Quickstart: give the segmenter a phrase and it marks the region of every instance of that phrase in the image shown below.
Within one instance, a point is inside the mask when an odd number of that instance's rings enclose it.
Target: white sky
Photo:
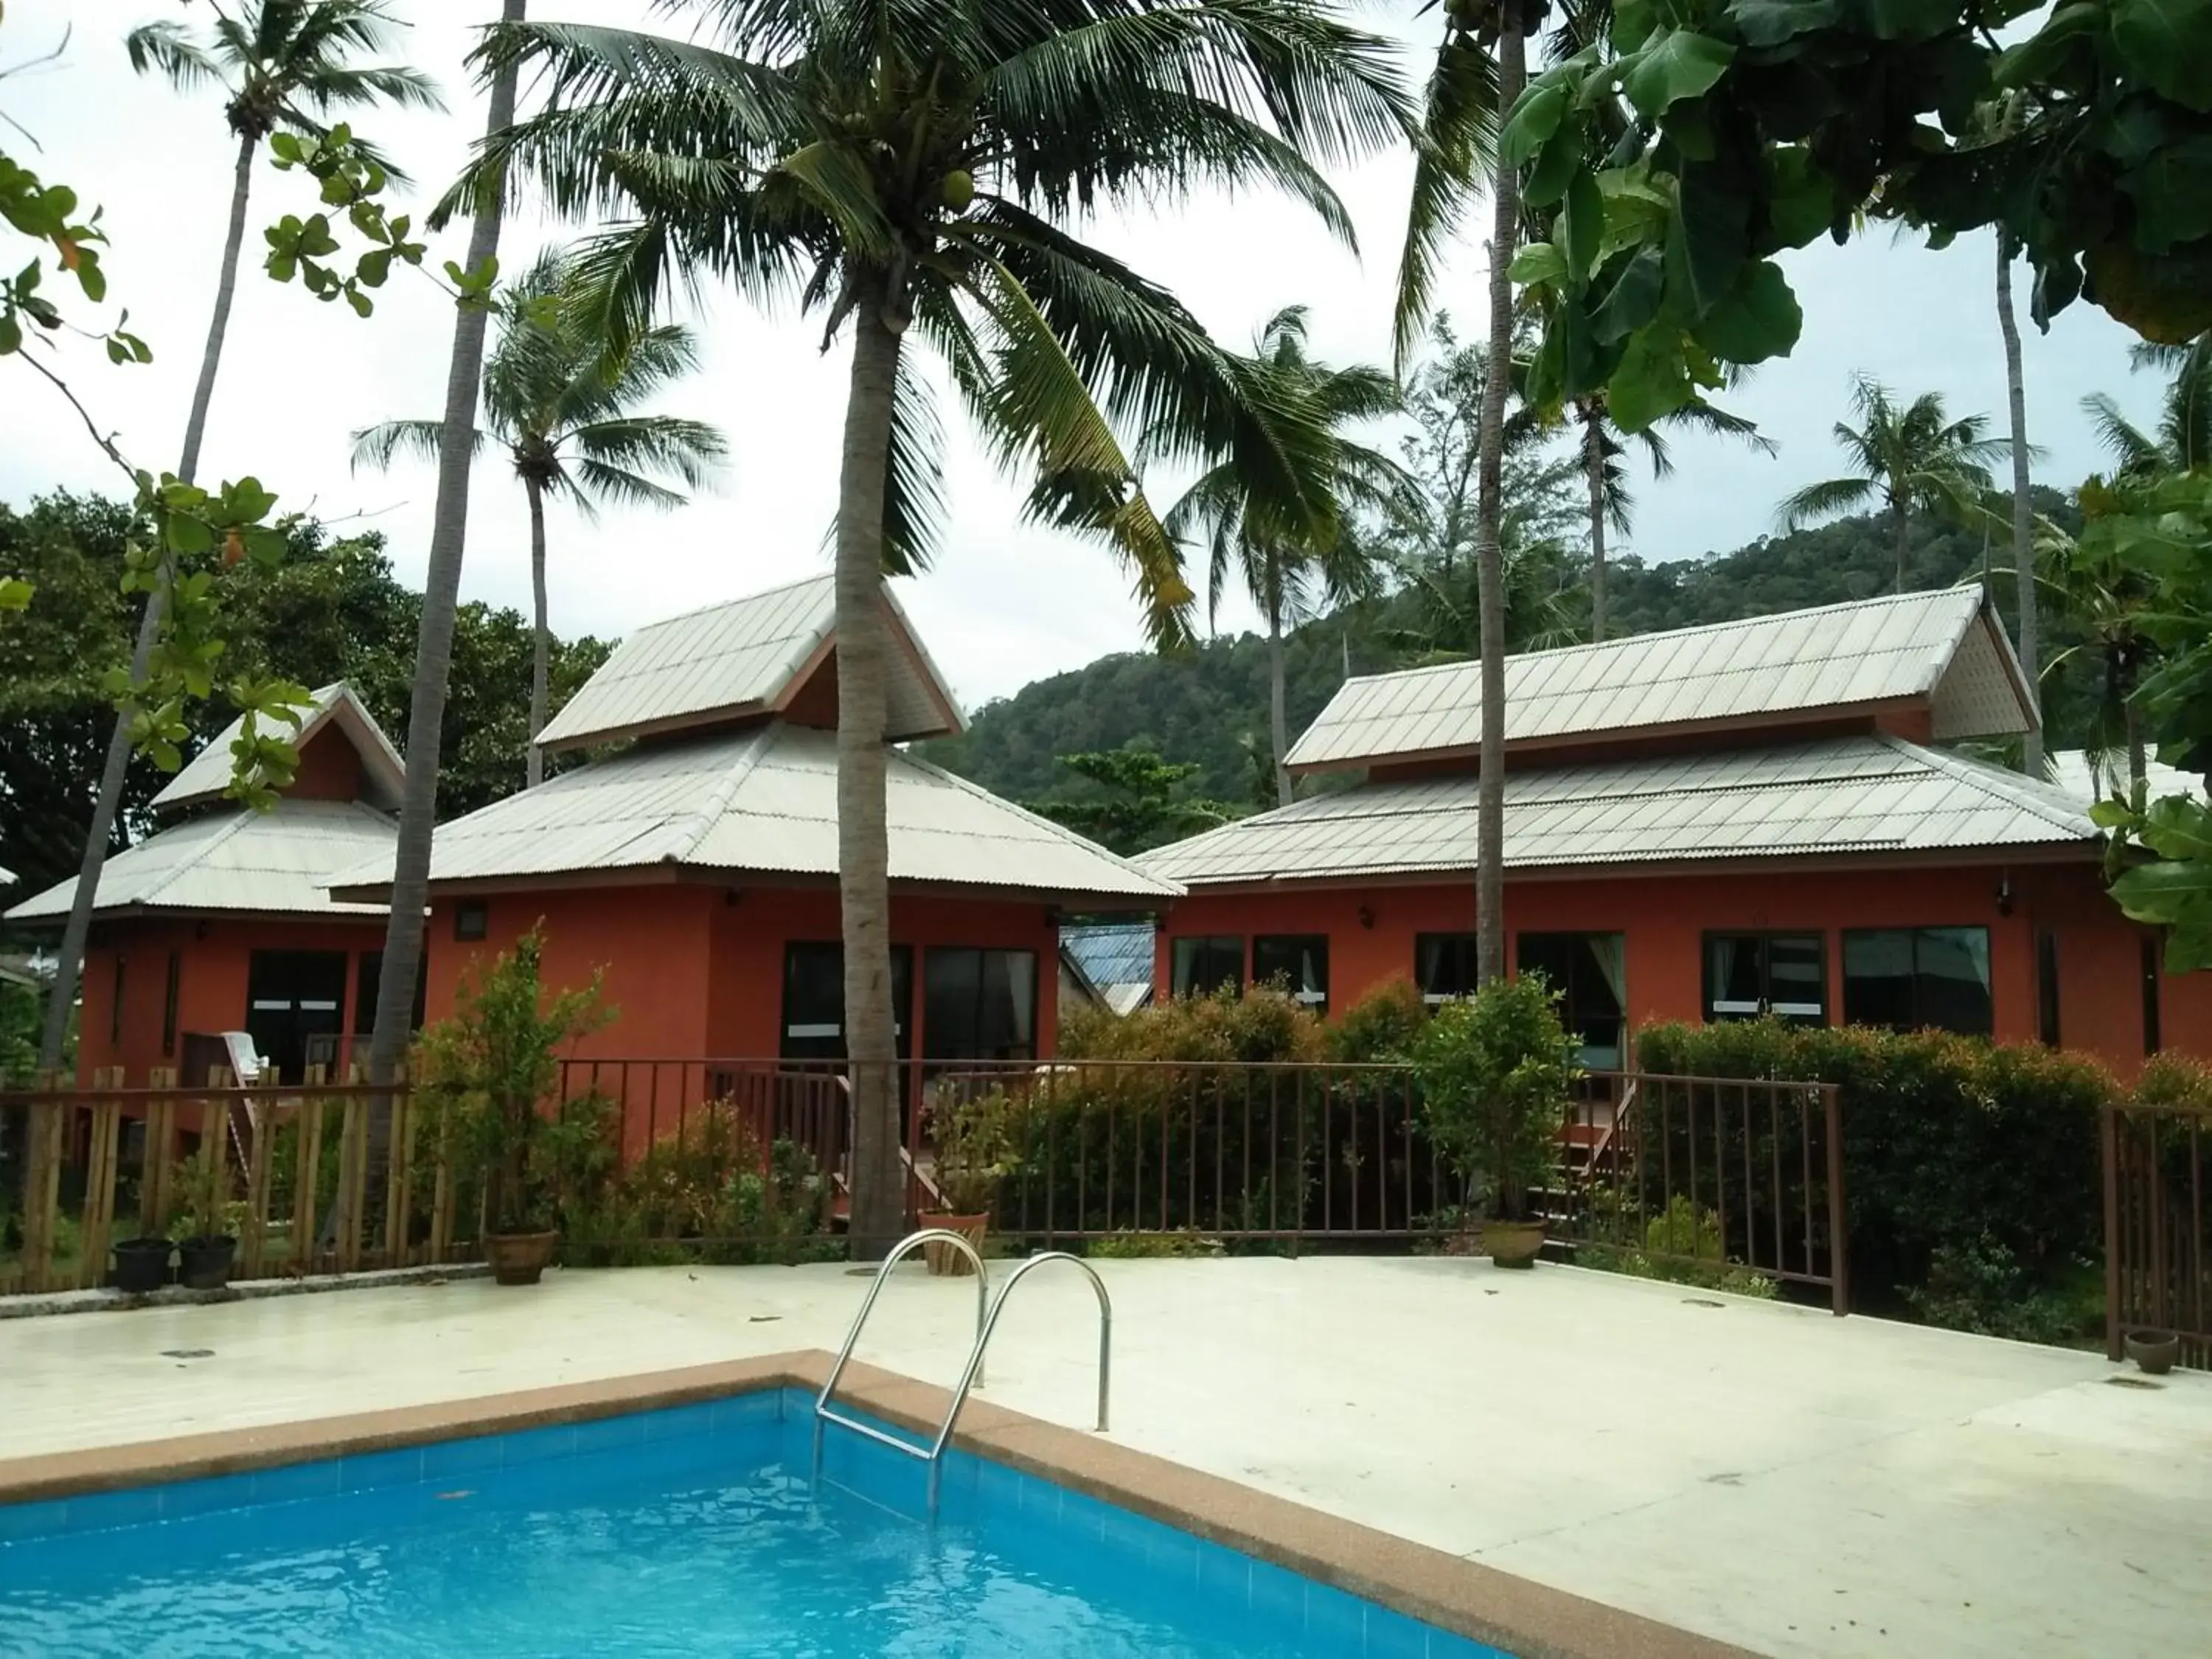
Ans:
[[[173,465],[214,289],[234,151],[215,94],[184,97],[131,75],[120,42],[127,27],[163,15],[204,26],[207,9],[173,0],[9,0],[0,65],[44,52],[75,27],[64,62],[0,83],[0,107],[37,137],[40,156],[9,133],[10,150],[106,210],[111,290],[157,356],[150,368],[113,368],[91,347],[70,351],[74,385],[141,465]],[[595,527],[562,511],[551,524],[550,605],[557,630],[604,635],[820,568],[834,501],[845,361],[817,354],[818,324],[762,315],[726,291],[700,318],[706,368],[659,407],[721,424],[734,453],[722,490],[671,515],[608,511]],[[1640,518],[1627,550],[1657,561],[1724,551],[1771,529],[1775,501],[1839,466],[1829,434],[1855,371],[1866,370],[1904,394],[1940,390],[1957,413],[1986,411],[2003,431],[2003,373],[1986,234],[1937,254],[1878,234],[1841,250],[1822,242],[1787,262],[1808,319],[1799,348],[1729,400],[1783,447],[1771,460],[1712,440],[1676,436],[1674,477],[1639,484]],[[380,419],[439,414],[453,313],[443,295],[413,272],[396,271],[369,321],[269,282],[258,268],[260,228],[307,204],[301,177],[264,168],[257,176],[246,261],[210,425],[203,480],[252,471],[293,507],[372,515],[404,581],[422,577],[434,482],[429,467],[405,463],[387,477],[349,474],[349,433]],[[951,532],[936,570],[901,596],[969,707],[1110,651],[1142,648],[1137,613],[1121,574],[1095,546],[1020,524],[1018,492],[968,441],[949,399]],[[1201,198],[1179,210],[1099,228],[1099,239],[1178,294],[1219,337],[1241,344],[1279,306],[1308,303],[1317,354],[1332,361],[1387,361],[1391,289],[1411,164],[1394,155],[1337,179],[1360,232],[1364,258],[1347,253],[1285,201]],[[2125,368],[2126,331],[2081,304],[2042,337],[2027,324],[2025,267],[2015,276],[2027,341],[2030,435],[2047,451],[2038,477],[2069,486],[2100,464],[2077,404],[2087,392],[2108,389],[2147,418],[2158,387]],[[412,25],[403,55],[444,83],[450,114],[376,113],[360,121],[416,179],[417,210],[451,178],[483,125],[482,106],[461,65],[475,26],[496,15],[496,0],[392,0]],[[55,395],[20,368],[0,378],[0,499],[18,505],[46,489],[112,489],[115,478]],[[527,528],[520,491],[495,457],[476,470],[463,597],[528,608]],[[537,0],[533,17],[656,26],[642,0]],[[1468,334],[1479,328],[1484,257],[1472,239],[1440,298]],[[540,244],[573,233],[527,210],[507,227],[503,262],[513,270]],[[1391,0],[1370,15],[1423,48],[1439,26],[1411,0]],[[433,245],[432,263],[459,255],[465,226]]]

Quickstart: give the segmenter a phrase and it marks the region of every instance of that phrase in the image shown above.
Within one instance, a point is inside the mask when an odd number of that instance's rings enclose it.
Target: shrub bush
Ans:
[[[1405,1060],[1431,1015],[1419,991],[1408,979],[1396,978],[1381,983],[1341,1012],[1324,1027],[1324,1045],[1328,1059],[1342,1063],[1374,1063]]]
[[[1705,1025],[1661,1024],[1638,1032],[1638,1062],[1644,1072],[1721,1078],[1769,1078],[1835,1083],[1840,1089],[1849,1261],[1857,1301],[1873,1309],[1910,1305],[1950,1323],[1972,1297],[1962,1287],[1972,1283],[2004,1291],[2060,1284],[2101,1250],[2100,1109],[2117,1091],[2112,1077],[2091,1060],[2032,1044],[2002,1046],[1935,1032],[1903,1035],[1858,1027],[1797,1028],[1767,1020]],[[2181,1067],[2160,1070],[2180,1088]],[[1936,1289],[1939,1254],[1945,1289]]]
[[[1474,997],[1442,1006],[1416,1036],[1410,1048],[1430,1138],[1462,1183],[1462,1203],[1472,1202],[1480,1182],[1490,1217],[1521,1218],[1528,1188],[1541,1182],[1556,1165],[1579,1045],[1561,1027],[1557,995],[1538,973],[1486,984]]]

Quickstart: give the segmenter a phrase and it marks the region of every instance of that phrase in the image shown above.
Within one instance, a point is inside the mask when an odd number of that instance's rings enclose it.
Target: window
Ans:
[[[355,991],[352,1030],[356,1038],[366,1038],[374,1035],[380,991],[383,954],[379,951],[362,952],[359,957]],[[417,973],[410,1030],[419,1030],[424,1022],[427,993],[427,951]]]
[[[264,1063],[264,1079],[300,1079],[308,1063],[308,1048],[315,1038],[334,1039],[341,1031],[348,958],[343,951],[256,951],[250,957],[245,1027]]]
[[[175,1054],[182,957],[180,951],[173,950],[167,954],[162,1029],[161,1054],[167,1059]]]
[[[453,915],[453,938],[460,943],[485,940],[488,932],[488,904],[482,901],[463,901],[456,904]]]
[[[1243,939],[1238,936],[1175,938],[1171,949],[1171,994],[1176,998],[1208,994],[1224,988],[1241,991],[1243,984]]]
[[[1820,933],[1707,933],[1705,941],[1705,1018],[1708,1022],[1754,1018],[1769,1013],[1794,1024],[1826,1024],[1825,939]]]
[[[111,1006],[110,1044],[119,1044],[122,1039],[126,974],[126,962],[119,952],[115,958]]]
[[[1322,1017],[1327,1014],[1328,994],[1328,938],[1325,935],[1255,936],[1251,948],[1254,984],[1280,982],[1297,1001]]]
[[[845,1057],[842,945],[837,943],[794,943],[787,945],[781,1055],[788,1059],[841,1060]],[[910,1054],[912,954],[910,946],[894,945],[891,955],[893,1012],[897,1054],[903,1060]]]
[[[925,957],[923,1046],[926,1058],[932,1060],[1035,1059],[1036,1055],[1036,953],[1031,951],[933,947]]]
[[[2058,1047],[2061,1042],[2057,939],[2057,933],[2047,929],[2038,932],[2037,943],[2038,1039],[2047,1047]]]
[[[1517,941],[1518,970],[1541,972],[1553,989],[1562,994],[1561,1017],[1566,1029],[1580,1036],[1582,1065],[1596,1069],[1615,1069],[1622,1063],[1625,1021],[1625,936],[1617,933],[1522,933]]]
[[[1476,939],[1473,933],[1419,933],[1415,940],[1415,981],[1425,1002],[1431,1006],[1471,994],[1475,987]]]
[[[2160,943],[2155,938],[2145,937],[2140,945],[2141,982],[2144,1051],[2146,1056],[2155,1054],[2162,1049],[2160,983]]]
[[[1844,1012],[1846,1022],[1910,1031],[1929,1027],[1968,1035],[1990,1036],[1994,1031],[1988,929],[1977,927],[1846,932],[1844,936]]]

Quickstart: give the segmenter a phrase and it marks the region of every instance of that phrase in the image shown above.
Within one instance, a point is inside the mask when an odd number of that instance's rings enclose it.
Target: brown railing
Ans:
[[[2107,1351],[2112,1360],[2123,1358],[2124,1336],[2139,1330],[2172,1331],[2181,1338],[2180,1364],[2212,1369],[2212,1206],[2208,1206],[2208,1150],[2212,1148],[2212,1113],[2185,1106],[2128,1103],[2106,1106],[2102,1121],[2106,1225]]]
[[[1601,1261],[1607,1252],[1673,1267],[1688,1276],[1723,1283],[1735,1272],[1827,1289],[1834,1312],[1849,1311],[1840,1092],[1834,1085],[1768,1079],[1731,1079],[1638,1073],[1595,1073],[1584,1081],[1589,1099],[1581,1115],[1584,1131],[1569,1140],[1587,1149],[1583,1159],[1569,1153],[1563,1230]]]
[[[22,1176],[0,1199],[0,1294],[97,1287],[107,1282],[109,1246],[124,1238],[165,1234],[179,1212],[186,1157],[213,1164],[204,1178],[225,1196],[225,1225],[239,1240],[231,1279],[252,1279],[472,1260],[477,1254],[474,1205],[460,1201],[437,1108],[404,1088],[308,1081],[238,1087],[222,1073],[198,1089],[178,1087],[173,1073],[155,1070],[145,1088],[122,1088],[119,1073],[106,1073],[93,1088],[0,1091],[0,1133]],[[371,1134],[378,1111],[388,1113],[390,1134]]]

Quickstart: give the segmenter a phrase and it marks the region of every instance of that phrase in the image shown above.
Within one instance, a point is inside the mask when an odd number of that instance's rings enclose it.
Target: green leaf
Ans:
[[[1789,354],[1798,340],[1802,325],[1802,312],[1779,265],[1764,260],[1745,265],[1736,283],[1694,329],[1694,338],[1720,360],[1746,366]]]
[[[167,517],[166,538],[170,550],[180,555],[188,556],[205,553],[212,549],[216,542],[211,526],[198,518],[185,514],[172,513]]]
[[[2212,112],[2212,0],[2109,0],[2110,28],[2114,46],[2136,72],[2162,95],[2197,112]]]
[[[2142,864],[2129,869],[2112,883],[2111,892],[2126,915],[2139,921],[2172,923],[2190,909],[2200,905],[2212,907],[2212,860],[2192,860]]]
[[[1522,201],[1530,209],[1549,208],[1564,198],[1570,180],[1583,164],[1583,135],[1578,125],[1566,123],[1553,133],[1523,183]]]
[[[1509,268],[1509,276],[1515,283],[1525,285],[1556,282],[1566,274],[1567,265],[1558,247],[1548,240],[1527,243],[1517,250]]]
[[[374,312],[374,303],[368,295],[356,283],[349,281],[344,285],[343,293],[347,302],[358,317],[368,319]]]
[[[0,356],[21,350],[23,337],[21,325],[11,313],[0,313]]]
[[[30,605],[36,590],[33,584],[15,577],[0,577],[0,611],[21,611]]]
[[[1531,84],[1517,100],[1501,132],[1498,144],[1501,164],[1517,168],[1527,165],[1559,129],[1568,103],[1568,89],[1562,82],[1547,75]]]
[[[2119,185],[2136,205],[2135,241],[2145,252],[2161,252],[2212,234],[2212,137],[2201,137],[2159,147],[2143,164],[2122,175]]]
[[[1592,173],[1577,171],[1570,184],[1559,228],[1569,275],[1577,283],[1585,280],[1597,263],[1605,233],[1605,200]]]
[[[2152,803],[2147,811],[2142,839],[2165,859],[2202,860],[2212,866],[2212,810],[2203,800],[2186,796],[2168,796]]]
[[[374,249],[362,254],[357,262],[356,275],[358,281],[367,288],[381,287],[387,279],[392,256],[389,249]]]
[[[1735,54],[1735,46],[1692,30],[1676,28],[1649,45],[1626,76],[1625,90],[1629,101],[1645,119],[1656,121],[1668,107],[1680,100],[1699,97],[1717,83]]]
[[[1609,411],[1620,428],[1630,433],[1640,432],[1691,401],[1696,393],[1682,362],[1680,337],[1662,322],[1644,328],[1631,337],[1626,352],[1607,387]]]
[[[1666,247],[1669,313],[1687,325],[1703,317],[1734,284],[1747,254],[1747,204],[1743,192],[1729,188],[1726,169],[1715,164],[1685,162],[1680,175],[1674,217],[1669,223]]]
[[[1629,259],[1592,316],[1593,333],[1598,341],[1609,343],[1621,339],[1652,322],[1658,312],[1664,288],[1663,256],[1659,249],[1647,246]]]
[[[1829,229],[1834,216],[1834,191],[1826,176],[1816,170],[1807,150],[1796,147],[1774,149],[1770,155],[1769,221],[1776,250],[1808,246]]]
[[[1747,46],[1760,47],[1776,46],[1807,31],[1834,26],[1839,17],[1837,0],[1732,0],[1726,10]]]

